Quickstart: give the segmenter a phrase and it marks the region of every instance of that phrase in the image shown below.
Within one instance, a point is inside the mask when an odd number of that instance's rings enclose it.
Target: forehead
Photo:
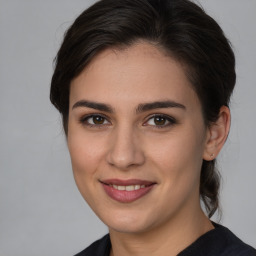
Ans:
[[[72,81],[71,86],[70,101],[79,100],[84,97],[89,100],[97,100],[103,102],[120,98],[121,102],[134,102],[162,100],[167,98],[173,100],[182,102],[197,98],[191,85],[185,74],[183,66],[178,62],[151,44],[145,43],[138,43],[124,49],[106,49],[96,56],[91,62],[81,73],[81,74]]]

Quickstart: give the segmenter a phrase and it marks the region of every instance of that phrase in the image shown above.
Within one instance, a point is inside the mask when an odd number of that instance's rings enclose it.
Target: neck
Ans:
[[[112,246],[112,250],[110,256],[116,256],[120,255],[125,256],[131,255],[136,256],[144,256],[148,255],[155,256],[155,255],[168,256],[176,255],[187,247],[202,235],[214,228],[211,222],[205,215],[201,209],[197,212],[188,216],[187,212],[183,215],[179,214],[178,218],[172,220],[164,223],[156,228],[153,228],[144,232],[136,233],[122,233],[110,229],[110,235]]]

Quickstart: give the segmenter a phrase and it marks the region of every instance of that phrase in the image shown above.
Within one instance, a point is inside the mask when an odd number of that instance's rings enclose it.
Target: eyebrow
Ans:
[[[177,108],[184,109],[185,111],[186,107],[185,106],[181,104],[174,101],[167,100],[165,101],[158,101],[149,103],[139,104],[139,105],[136,110],[136,113],[146,112],[147,111],[155,109],[166,108]]]
[[[81,100],[77,102],[73,105],[72,109],[74,109],[80,107],[85,107],[94,109],[110,113],[113,113],[114,112],[112,107],[111,106],[107,104],[94,102],[85,100]]]
[[[136,112],[137,114],[140,113],[156,109],[165,108],[176,108],[185,109],[187,108],[183,105],[174,101],[166,100],[164,101],[158,101],[154,102],[146,103],[139,104],[137,108],[136,107]],[[73,105],[72,109],[78,108],[79,107],[83,107],[90,108],[109,113],[114,113],[114,109],[109,105],[108,104],[95,102],[84,100],[80,100]]]

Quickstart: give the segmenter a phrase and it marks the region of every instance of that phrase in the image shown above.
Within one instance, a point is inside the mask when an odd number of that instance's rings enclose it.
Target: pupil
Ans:
[[[164,125],[166,120],[164,117],[155,117],[154,120],[155,124],[158,125]]]
[[[93,122],[96,124],[103,124],[104,123],[104,119],[100,116],[94,116],[93,118]]]

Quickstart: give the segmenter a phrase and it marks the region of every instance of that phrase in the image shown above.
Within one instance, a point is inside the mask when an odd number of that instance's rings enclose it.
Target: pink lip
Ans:
[[[108,179],[110,180],[105,180],[101,181],[101,182],[106,193],[109,197],[119,202],[124,203],[129,203],[139,199],[148,193],[149,193],[156,183],[148,181],[135,179],[126,180],[112,179]],[[125,186],[134,185],[145,185],[145,187],[140,189],[131,191],[121,190],[116,189],[112,186],[111,185]]]

